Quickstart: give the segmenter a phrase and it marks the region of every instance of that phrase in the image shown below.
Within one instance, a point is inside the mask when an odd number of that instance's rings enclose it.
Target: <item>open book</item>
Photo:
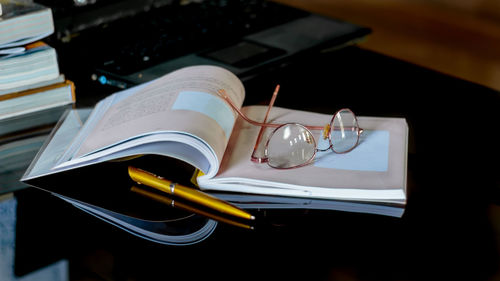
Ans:
[[[25,182],[66,171],[133,156],[153,154],[176,158],[193,166],[202,171],[202,175],[197,178],[199,187],[204,190],[322,199],[329,199],[396,204],[404,206],[406,201],[407,125],[403,118],[358,117],[359,124],[364,130],[358,147],[346,154],[335,154],[330,151],[319,153],[314,162],[304,167],[283,170],[252,162],[250,158],[260,127],[245,123],[217,92],[222,88],[236,105],[241,106],[245,97],[245,90],[240,80],[230,72],[222,68],[213,66],[195,66],[181,69],[148,83],[116,93],[100,101],[92,111],[76,110],[68,112],[60,122],[23,177]],[[277,108],[272,109],[267,122],[294,122],[311,125],[323,125],[329,123],[331,115]],[[267,106],[246,106],[241,109],[253,120],[263,120]]]

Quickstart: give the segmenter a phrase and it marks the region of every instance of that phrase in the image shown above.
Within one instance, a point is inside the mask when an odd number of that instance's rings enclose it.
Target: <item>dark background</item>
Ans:
[[[345,280],[492,280],[499,277],[499,212],[498,141],[494,134],[498,124],[499,93],[491,88],[469,82],[379,53],[368,39],[367,44],[327,53],[300,58],[289,65],[268,70],[262,76],[246,81],[246,104],[265,103],[278,82],[281,86],[277,106],[331,113],[342,107],[350,107],[357,115],[406,117],[410,130],[408,165],[408,204],[402,219],[372,215],[313,210],[258,211],[256,230],[249,231],[219,224],[214,234],[201,244],[185,247],[164,246],[145,241],[98,220],[39,190],[29,189],[18,192],[18,211],[16,245],[16,274],[22,275],[62,258],[69,259],[71,280],[149,280],[178,278]],[[91,105],[114,90],[98,87],[82,74],[82,65],[69,60],[61,55],[61,70],[77,84],[77,106]],[[380,42],[377,36],[384,32],[374,28],[373,41]],[[390,6],[373,6],[363,3],[380,11]],[[311,4],[310,9],[321,9]]]

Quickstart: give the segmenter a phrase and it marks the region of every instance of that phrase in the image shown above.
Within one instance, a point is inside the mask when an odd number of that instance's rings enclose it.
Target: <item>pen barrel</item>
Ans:
[[[156,176],[152,174],[133,167],[129,167],[129,175],[133,181],[134,181],[138,183],[146,185],[167,193],[169,194],[173,194],[171,190],[170,185],[172,182],[164,179],[161,179]]]
[[[132,167],[128,167],[129,175],[133,181],[155,188],[168,194],[174,195],[194,203],[219,211],[219,212],[247,219],[255,219],[252,215],[237,207],[224,201],[195,189],[180,185],[172,184],[172,182],[145,171]]]
[[[189,188],[178,184],[175,188],[174,194],[180,197],[188,200],[195,203],[205,206],[223,213],[244,218],[248,219],[252,219],[251,215],[243,210],[229,203],[195,189]]]

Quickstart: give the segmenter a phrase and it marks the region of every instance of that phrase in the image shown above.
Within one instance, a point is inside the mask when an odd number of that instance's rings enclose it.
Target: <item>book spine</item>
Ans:
[[[0,102],[2,101],[29,95],[40,93],[59,88],[64,87],[70,86],[71,88],[71,99],[73,102],[76,100],[74,83],[69,80],[64,81],[64,82],[33,89],[26,90],[21,92],[11,93],[0,96]]]

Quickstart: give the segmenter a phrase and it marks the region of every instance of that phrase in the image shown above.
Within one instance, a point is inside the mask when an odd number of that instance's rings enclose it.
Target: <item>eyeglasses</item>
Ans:
[[[286,169],[301,167],[310,164],[314,159],[317,152],[330,150],[336,153],[346,153],[352,150],[358,145],[360,135],[363,131],[358,125],[357,117],[350,109],[346,108],[341,109],[334,114],[330,122],[324,126],[308,126],[297,123],[267,123],[268,116],[277,96],[279,89],[279,84],[273,93],[270,103],[268,106],[263,122],[254,121],[248,117],[236,106],[223,89],[218,91],[220,96],[247,122],[261,128],[257,138],[251,158],[252,161],[260,163],[266,163],[273,168]],[[267,128],[273,128],[272,132],[268,135],[264,146],[262,142],[264,134]],[[320,131],[319,145],[311,131]]]

